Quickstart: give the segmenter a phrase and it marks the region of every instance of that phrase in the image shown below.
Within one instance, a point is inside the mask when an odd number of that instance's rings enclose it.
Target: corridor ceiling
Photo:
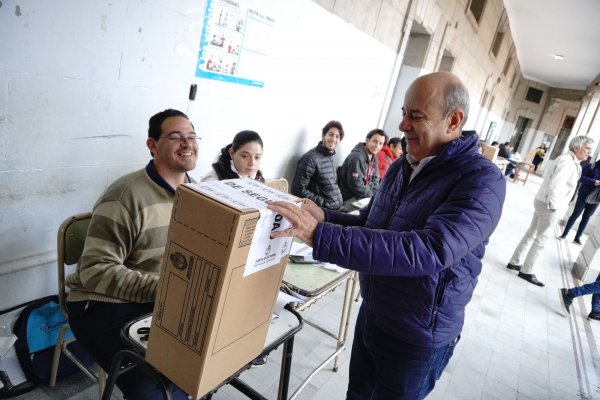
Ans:
[[[600,0],[504,0],[521,70],[525,78],[553,87],[584,90],[600,72]],[[565,57],[561,60],[555,59],[558,55]]]

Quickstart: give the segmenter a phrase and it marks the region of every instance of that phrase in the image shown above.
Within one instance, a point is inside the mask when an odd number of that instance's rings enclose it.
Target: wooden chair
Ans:
[[[521,163],[518,163],[514,171],[514,175],[513,182],[523,182],[523,185],[525,185],[530,174],[533,170],[534,167],[533,164],[528,163],[524,162],[519,162]]]
[[[61,311],[66,318],[68,318],[66,303],[65,276],[65,266],[77,264],[81,256],[87,234],[88,227],[92,214],[90,213],[83,213],[69,217],[63,222],[59,228],[57,238],[57,255],[58,289],[59,303]],[[55,386],[57,374],[61,353],[67,357],[92,380],[98,382],[101,396],[105,385],[105,375],[103,370],[99,367],[99,372],[97,376],[87,367],[68,349],[68,345],[76,340],[74,337],[66,338],[69,328],[69,323],[65,322],[61,328],[55,347],[51,369],[49,387]]]

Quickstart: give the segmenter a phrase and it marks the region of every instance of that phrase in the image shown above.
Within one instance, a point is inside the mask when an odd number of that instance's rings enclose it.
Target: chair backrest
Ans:
[[[483,151],[482,155],[486,158],[493,162],[495,162],[498,156],[499,148],[497,147],[488,145],[484,143],[481,143]]]
[[[266,180],[265,184],[270,187],[285,193],[288,193],[289,189],[289,185],[287,180],[284,178],[275,178],[277,179],[272,179]]]
[[[64,315],[67,316],[66,303],[65,278],[65,265],[72,265],[78,262],[82,253],[90,220],[91,220],[92,213],[83,213],[70,216],[60,225],[57,236],[57,260],[58,282],[58,291],[60,307]]]

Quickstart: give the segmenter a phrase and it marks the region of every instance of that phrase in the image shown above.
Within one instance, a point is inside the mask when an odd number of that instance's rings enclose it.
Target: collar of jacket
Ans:
[[[336,152],[335,150],[331,151],[326,148],[323,144],[323,141],[321,141],[317,144],[316,149],[317,151],[327,156],[332,156],[336,154]]]
[[[477,145],[479,138],[476,131],[463,131],[459,137],[447,143],[431,163],[431,164],[435,165],[439,163],[444,163],[449,160],[461,156],[474,156],[479,154]],[[402,137],[402,146],[404,154],[409,154],[406,150],[406,139]]]

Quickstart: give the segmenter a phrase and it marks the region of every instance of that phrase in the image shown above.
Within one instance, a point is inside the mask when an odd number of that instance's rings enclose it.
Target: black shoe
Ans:
[[[557,238],[560,240],[562,240],[566,239],[567,235],[563,234]]]
[[[559,289],[559,299],[562,311],[563,311],[563,315],[568,316],[569,316],[570,312],[570,307],[572,304],[573,300],[568,294],[568,289],[562,288],[563,289]]]
[[[520,271],[521,267],[522,266],[511,264],[512,263],[508,263],[508,266],[507,264],[506,268],[517,271]]]
[[[574,243],[579,246],[583,246],[583,245],[579,239],[574,239],[573,242]]]
[[[592,311],[588,316],[588,320],[599,322],[600,322],[600,312],[596,312]]]
[[[261,367],[265,365],[267,361],[267,358],[265,357],[261,357],[259,356],[251,362],[251,366],[254,367]]]
[[[535,275],[536,274],[528,274],[520,272],[519,271],[518,277],[519,277],[533,284],[542,287],[546,285],[540,281],[539,281]]]

